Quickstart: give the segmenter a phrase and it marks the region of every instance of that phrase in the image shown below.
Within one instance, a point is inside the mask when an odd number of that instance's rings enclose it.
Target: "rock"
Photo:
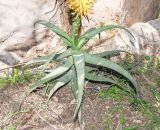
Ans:
[[[22,59],[15,54],[15,53],[3,51],[0,50],[0,61],[1,61],[9,65],[14,65],[18,63],[20,63],[18,62]]]
[[[84,26],[84,30],[85,28],[89,28],[92,26],[99,26],[102,24],[114,24],[127,25],[128,27],[136,23],[141,22],[145,22],[158,18],[160,6],[160,0],[113,0],[115,1],[107,0],[97,0],[94,6],[93,10],[93,14],[89,16],[89,18],[90,22],[88,23],[89,22],[85,19],[83,20]]]
[[[122,50],[126,50],[131,52],[134,53],[142,54],[147,55],[152,55],[157,53],[158,55],[160,52],[160,19],[155,19],[157,20],[152,20],[146,23],[137,23],[133,25],[129,28],[130,31],[133,35],[135,39],[129,35],[124,31],[121,30],[111,41],[110,44],[106,43],[104,44],[106,45],[105,48],[111,50],[118,50],[118,49]]]
[[[56,10],[52,11],[51,10],[54,8],[54,4],[55,0],[29,0],[25,1],[19,0],[1,0],[0,3],[0,15],[1,13],[0,22],[0,61],[4,62],[7,64],[11,65],[16,64],[16,63],[21,61],[22,57],[19,56],[21,55],[16,55],[19,53],[14,53],[15,51],[20,50],[26,53],[28,50],[34,46],[36,46],[42,42],[44,38],[47,34],[47,30],[39,26],[34,27],[34,24],[37,20],[42,19],[47,20],[53,16]],[[55,17],[57,17],[51,21],[55,22],[58,25],[60,21],[60,13],[58,10],[58,12]],[[50,13],[45,13],[49,11],[51,11]]]
[[[123,12],[124,22],[125,24],[130,26],[131,25],[135,23],[144,22],[146,22],[150,20],[158,18],[160,11],[159,13],[160,9],[160,0],[124,0],[123,8]]]

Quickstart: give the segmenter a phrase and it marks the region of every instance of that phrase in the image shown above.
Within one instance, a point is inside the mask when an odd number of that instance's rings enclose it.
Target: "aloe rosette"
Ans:
[[[81,107],[83,98],[84,90],[84,85],[86,80],[106,83],[115,84],[119,85],[119,83],[115,80],[109,77],[106,77],[102,75],[97,75],[93,72],[97,72],[100,67],[106,68],[114,71],[120,74],[127,79],[131,83],[131,87],[135,94],[136,92],[137,94],[136,89],[137,85],[136,82],[129,72],[128,72],[123,68],[117,64],[104,57],[109,56],[113,54],[119,54],[119,51],[112,51],[114,52],[109,51],[101,52],[103,53],[92,54],[88,52],[85,52],[84,47],[90,39],[103,31],[107,30],[111,30],[115,28],[125,29],[131,36],[131,33],[125,28],[118,25],[109,25],[103,26],[96,28],[92,28],[87,31],[81,35],[79,35],[79,29],[81,25],[81,17],[83,10],[78,16],[77,13],[73,20],[72,27],[72,33],[73,34],[69,35],[60,28],[53,24],[53,23],[46,21],[38,21],[37,23],[41,24],[52,30],[55,33],[63,39],[63,43],[56,51],[51,54],[47,56],[37,58],[27,63],[26,66],[28,66],[32,64],[44,64],[55,61],[61,63],[61,64],[54,68],[49,69],[45,68],[39,68],[40,70],[45,72],[46,74],[45,76],[36,82],[28,89],[27,94],[28,94],[35,90],[42,85],[50,81],[54,81],[54,85],[53,86],[50,90],[48,96],[48,100],[52,97],[55,92],[64,86],[71,86],[72,91],[75,99],[76,101],[76,107],[74,115],[73,114],[74,119],[77,119],[77,117],[80,117],[81,111]]]

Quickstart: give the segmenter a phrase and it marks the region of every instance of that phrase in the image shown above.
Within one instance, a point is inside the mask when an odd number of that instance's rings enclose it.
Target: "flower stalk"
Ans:
[[[78,39],[80,35],[81,31],[81,17],[80,16],[76,16],[74,15],[72,22],[72,39],[75,46],[77,46],[78,43]]]

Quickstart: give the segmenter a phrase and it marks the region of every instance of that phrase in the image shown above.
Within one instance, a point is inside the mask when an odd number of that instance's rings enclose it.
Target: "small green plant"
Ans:
[[[103,89],[100,91],[98,95],[99,95],[99,98],[103,100],[107,98],[110,98],[116,101],[122,101],[123,100],[125,96],[131,96],[129,92],[128,91],[124,91],[123,88],[118,87],[120,86],[114,85],[113,86],[107,89]]]
[[[13,126],[8,129],[10,130],[15,130],[17,129]]]
[[[156,63],[156,67],[158,71],[160,72],[160,56],[157,57],[156,61],[157,63]],[[159,79],[160,79],[160,75],[159,75]],[[160,83],[159,86],[160,86]],[[160,73],[159,74],[160,74]]]
[[[21,83],[27,81],[31,79],[32,75],[29,71],[25,70],[23,73],[20,69],[14,68],[13,67],[13,71],[11,75],[9,72],[5,72],[4,76],[0,77],[0,86],[3,86],[7,84],[12,84]]]
[[[97,129],[95,124],[92,124],[88,126],[90,129],[95,130]]]
[[[122,106],[116,106],[112,108],[109,108],[109,109],[105,116],[105,125],[106,129],[104,130],[111,130],[115,129],[115,126],[117,127],[117,130],[119,130],[121,127],[121,129],[125,129],[126,119],[125,112],[124,111],[124,107]],[[118,115],[118,122],[119,122],[117,126],[116,126],[114,122],[114,120],[112,116],[115,114],[113,113],[118,113],[115,115]]]
[[[131,87],[134,93],[136,93],[136,90],[137,84],[133,77],[132,77],[130,73],[117,64],[107,59],[104,57],[109,56],[115,54],[119,54],[120,51],[112,51],[114,52],[109,51],[101,52],[103,53],[91,54],[90,52],[86,52],[83,48],[91,38],[105,30],[111,30],[115,28],[118,28],[123,29],[127,31],[130,36],[132,34],[126,29],[125,28],[118,25],[111,25],[103,26],[96,28],[92,28],[87,31],[81,35],[80,36],[81,20],[81,15],[83,15],[82,11],[80,14],[73,10],[72,15],[73,16],[72,21],[72,33],[73,34],[69,35],[60,28],[56,26],[50,22],[44,21],[38,21],[37,23],[41,24],[47,27],[62,38],[63,39],[63,43],[59,48],[58,50],[47,56],[37,58],[30,62],[26,64],[26,67],[32,65],[30,64],[42,63],[46,64],[55,61],[60,63],[60,65],[59,65],[55,68],[48,69],[47,67],[37,68],[41,71],[45,72],[47,74],[43,78],[39,80],[30,87],[26,94],[28,95],[28,94],[32,92],[40,86],[50,81],[54,81],[54,85],[50,90],[48,97],[48,101],[50,99],[55,92],[64,86],[69,83],[71,87],[72,91],[77,103],[76,109],[74,115],[74,120],[80,117],[83,95],[85,80],[115,84],[120,85],[117,81],[113,79],[108,77],[108,78],[102,75],[96,75],[96,73],[93,73],[99,71],[99,68],[106,68],[114,71],[120,74],[124,77],[132,84]]]
[[[158,77],[157,82],[157,86],[160,86],[160,77]]]
[[[113,130],[113,121],[110,115],[106,115],[105,120],[105,128],[106,126],[105,130]]]
[[[103,100],[108,99],[113,99],[115,101],[121,101],[125,99],[126,97],[130,102],[131,104],[137,100],[136,98],[137,98],[134,92],[133,94],[131,89],[131,92],[130,89],[126,89],[129,87],[127,81],[123,79],[121,78],[123,77],[120,77],[115,80],[120,84],[116,85],[118,84],[113,84],[111,87],[103,89],[100,90],[98,94],[99,98]]]

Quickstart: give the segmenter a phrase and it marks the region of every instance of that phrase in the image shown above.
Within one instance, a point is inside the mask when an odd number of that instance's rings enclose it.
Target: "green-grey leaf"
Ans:
[[[62,45],[64,46],[61,46],[54,51],[54,52],[49,55],[49,58],[47,62],[49,63],[53,60],[56,60],[59,56],[59,55],[63,54],[64,50],[66,47],[67,46]]]
[[[42,20],[38,20],[40,21],[35,22],[41,24],[47,27],[57,34],[58,35],[68,41],[65,43],[69,44],[70,47],[72,42],[72,41],[68,34],[65,32],[60,28],[56,26],[52,23],[47,21]]]
[[[125,52],[121,50],[114,50],[112,51],[105,51],[100,53],[94,54],[92,54],[98,56],[103,57],[111,57],[115,56],[120,55],[120,52]]]
[[[135,88],[137,88],[137,84],[136,82],[129,72],[128,72],[120,66],[118,64],[114,63],[111,61],[97,56],[85,53],[85,61],[90,64],[96,65],[108,68],[113,70],[124,76],[126,78],[131,82],[133,86],[131,86],[136,93],[137,93],[137,89]]]
[[[89,29],[85,32],[84,33],[81,37],[86,37],[84,36],[91,32],[96,30],[98,28],[94,27]]]
[[[84,88],[85,74],[85,65],[84,54],[82,53],[77,54],[73,55],[74,62],[76,70],[77,77],[78,89],[77,104],[76,109],[74,115],[74,119],[77,118],[81,105],[82,101]]]
[[[62,54],[57,57],[57,60],[61,60],[68,57],[72,55],[73,51],[71,50],[66,50],[66,51],[62,53]]]
[[[28,64],[27,62],[23,68],[25,69],[31,66],[36,65],[34,66],[39,66],[43,64],[49,60],[49,56],[44,56],[36,58],[31,61],[28,62]]]
[[[90,73],[86,72],[85,75],[86,79],[93,81],[100,82],[105,82],[114,84],[118,85],[119,84],[115,81],[109,78],[107,78],[101,75],[97,75]]]
[[[85,67],[85,72],[89,73],[89,72],[93,71],[97,71],[98,69],[94,67],[86,66]]]
[[[45,95],[46,96],[50,86],[48,85],[50,84],[47,84],[44,91]]]
[[[61,60],[75,54],[79,53],[81,51],[73,50],[67,50],[61,54],[57,57],[57,60]]]
[[[32,92],[34,90],[40,86],[41,85],[51,80],[53,80],[59,76],[63,74],[68,70],[70,69],[73,64],[73,60],[72,57],[69,57],[65,64],[62,65],[57,68],[56,68],[50,73],[46,75],[46,76],[39,80],[31,86],[27,92],[28,93]]]
[[[76,99],[77,99],[78,93],[78,86],[77,75],[75,65],[73,65],[72,68],[72,73],[71,86],[72,91],[75,98]]]
[[[61,46],[59,47],[52,53],[47,56],[38,57],[34,59],[27,63],[26,64],[24,67],[24,69],[30,66],[35,64],[36,65],[42,65],[43,63],[47,63],[48,61],[48,63],[52,61],[50,60],[55,60],[60,56],[61,52],[65,47],[66,46]]]
[[[72,66],[72,74],[71,85],[72,91],[74,95],[75,99],[77,99],[78,89],[77,76],[75,68],[75,66]],[[89,66],[85,66],[85,71],[90,72],[94,70],[98,70],[97,69]]]
[[[53,94],[60,88],[68,83],[71,79],[71,71],[68,72],[63,76],[56,80],[58,81],[56,83],[50,91],[49,95],[48,96],[48,101],[49,101]]]
[[[79,41],[78,48],[82,48],[91,38],[100,33],[103,31],[107,30],[111,30],[115,28],[118,28],[123,29],[134,38],[134,37],[129,30],[121,26],[117,25],[108,25],[100,27],[96,29],[94,29],[92,30],[87,33],[86,33],[79,38]]]

